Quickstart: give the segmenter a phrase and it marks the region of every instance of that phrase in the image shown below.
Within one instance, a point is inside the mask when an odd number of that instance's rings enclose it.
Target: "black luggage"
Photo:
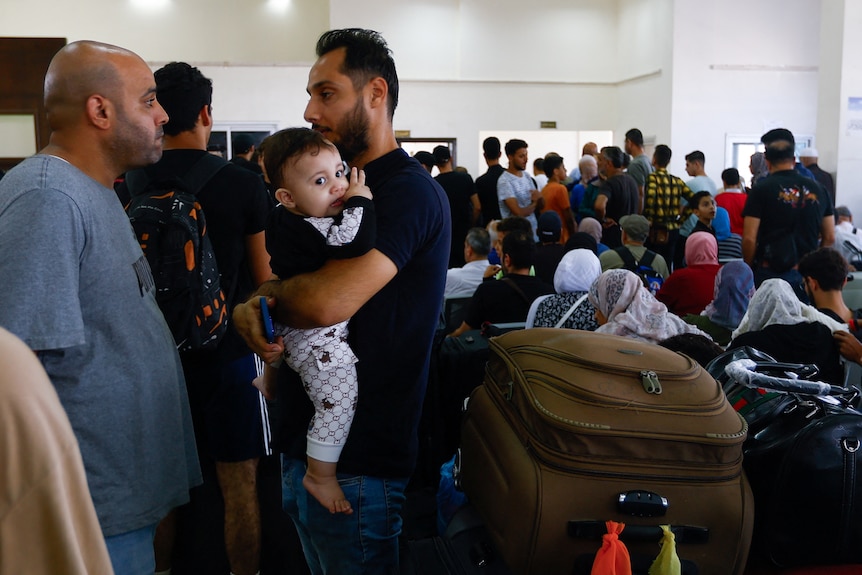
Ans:
[[[770,369],[768,364],[742,359],[731,362],[725,369],[730,378],[725,387],[737,386],[738,403],[750,423],[750,435],[744,446],[744,465],[755,499],[755,525],[751,554],[761,557],[780,567],[815,565],[860,564],[862,559],[862,413],[849,406],[856,398],[856,390],[808,381],[759,373],[754,370]],[[775,364],[770,370],[811,373],[813,367]],[[757,388],[753,401],[744,401],[739,385]]]

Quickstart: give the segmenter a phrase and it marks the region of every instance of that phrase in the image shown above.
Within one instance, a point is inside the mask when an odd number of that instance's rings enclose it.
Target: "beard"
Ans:
[[[121,106],[117,106],[118,119],[110,145],[115,161],[125,170],[143,167],[156,163],[162,156],[162,142],[163,130],[161,126],[153,130],[134,123]]]
[[[333,142],[340,153],[343,160],[349,164],[358,156],[368,150],[369,146],[368,131],[369,120],[362,101],[360,97],[354,107],[334,129],[339,136],[338,141]]]

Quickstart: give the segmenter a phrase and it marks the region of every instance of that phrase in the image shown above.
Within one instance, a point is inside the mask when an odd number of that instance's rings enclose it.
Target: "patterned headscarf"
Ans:
[[[718,265],[718,248],[715,236],[708,232],[695,232],[689,236],[685,244],[685,260],[687,266],[713,264]]]
[[[595,253],[587,249],[576,249],[566,253],[559,263],[554,278],[554,288],[557,293],[586,292],[602,272],[600,262]]]
[[[795,325],[801,323],[808,323],[819,322],[830,328],[832,332],[839,331],[847,331],[847,325],[836,321],[822,313],[812,306],[801,303],[789,283],[782,279],[776,278],[765,280],[757,290],[750,302],[749,306],[738,327],[732,334],[733,339],[744,333],[762,330],[771,325]]]
[[[668,312],[667,307],[656,299],[644,286],[640,278],[630,271],[623,269],[613,269],[603,272],[590,288],[589,299],[593,306],[607,318],[607,323],[598,328],[596,332],[624,336],[653,343],[658,343],[670,337],[683,333],[693,333],[708,336],[697,328],[684,322],[677,316]]]
[[[707,316],[714,323],[730,330],[736,329],[748,309],[750,300],[755,292],[753,274],[749,265],[740,260],[733,260],[722,266],[716,276],[713,301],[704,309],[701,315]]]

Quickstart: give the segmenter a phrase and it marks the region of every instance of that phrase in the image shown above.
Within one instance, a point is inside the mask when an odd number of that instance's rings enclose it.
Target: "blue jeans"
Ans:
[[[401,510],[405,500],[406,479],[384,479],[373,477],[338,474],[339,483],[354,511],[352,515],[332,514],[302,488],[302,479],[306,471],[305,463],[282,456],[282,494],[283,508],[295,524],[311,574],[316,575],[341,575],[366,574],[395,575],[399,574],[398,559],[399,536],[402,526]]]
[[[153,542],[156,524],[136,530],[105,538],[108,551],[114,572],[118,575],[152,575],[155,569]]]
[[[782,273],[777,273],[772,271],[765,267],[759,266],[754,268],[754,274],[755,286],[758,287],[767,279],[780,278],[788,282],[801,302],[807,304],[809,303],[809,299],[805,290],[804,281],[802,276],[797,269],[793,268]]]

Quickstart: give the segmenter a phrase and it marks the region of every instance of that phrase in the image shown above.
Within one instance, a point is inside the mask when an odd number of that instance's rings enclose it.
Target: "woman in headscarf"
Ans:
[[[579,231],[572,235],[566,243],[565,246],[568,251],[579,249],[586,249],[591,251],[592,253],[597,254],[598,248],[598,244],[593,236],[585,232]]]
[[[525,327],[556,327],[594,331],[598,326],[595,319],[595,309],[586,296],[591,285],[601,273],[601,265],[595,253],[587,249],[576,249],[566,253],[558,265],[554,278],[554,288],[557,293],[537,298],[530,307]]]
[[[690,314],[698,314],[712,301],[716,276],[720,267],[718,260],[718,248],[715,236],[707,232],[695,232],[688,237],[685,246],[686,267],[674,271],[664,282],[655,297],[666,305],[671,312],[681,317]]]
[[[587,186],[598,177],[598,170],[596,157],[587,153],[579,161],[579,169],[581,178],[572,189],[570,196],[570,206],[572,211],[578,216],[580,216],[579,211]],[[579,221],[582,216],[577,218]]]
[[[833,332],[848,330],[847,325],[836,321],[808,305],[800,302],[793,289],[784,279],[767,279],[757,289],[739,326],[733,333],[733,338],[727,349],[749,346],[770,355],[778,361],[818,365],[820,372],[816,379],[837,385],[843,384],[844,372],[837,346],[832,337]]]
[[[714,341],[720,345],[725,346],[730,342],[732,333],[739,325],[748,307],[755,290],[752,270],[746,263],[740,260],[734,260],[721,267],[715,278],[714,298],[699,315],[689,314],[682,318],[688,323],[694,325],[711,336]]]
[[[722,264],[734,260],[741,260],[743,257],[741,244],[742,240],[741,235],[731,233],[731,224],[728,211],[722,207],[717,207],[715,217],[712,222],[713,228],[717,242],[718,248],[718,261]]]
[[[584,217],[579,224],[578,229],[581,232],[587,233],[595,239],[597,244],[597,254],[600,255],[610,248],[601,242],[603,231],[601,223],[593,217]]]
[[[766,163],[765,157],[763,152],[756,152],[751,155],[749,168],[752,175],[751,187],[753,187],[762,179],[769,175],[768,167]]]
[[[673,336],[683,333],[691,333],[706,335],[696,327],[686,323],[674,315],[645,288],[640,278],[632,272],[624,269],[614,269],[603,272],[589,289],[589,299],[596,310],[596,319],[600,326],[596,332],[624,336],[656,344]]]

